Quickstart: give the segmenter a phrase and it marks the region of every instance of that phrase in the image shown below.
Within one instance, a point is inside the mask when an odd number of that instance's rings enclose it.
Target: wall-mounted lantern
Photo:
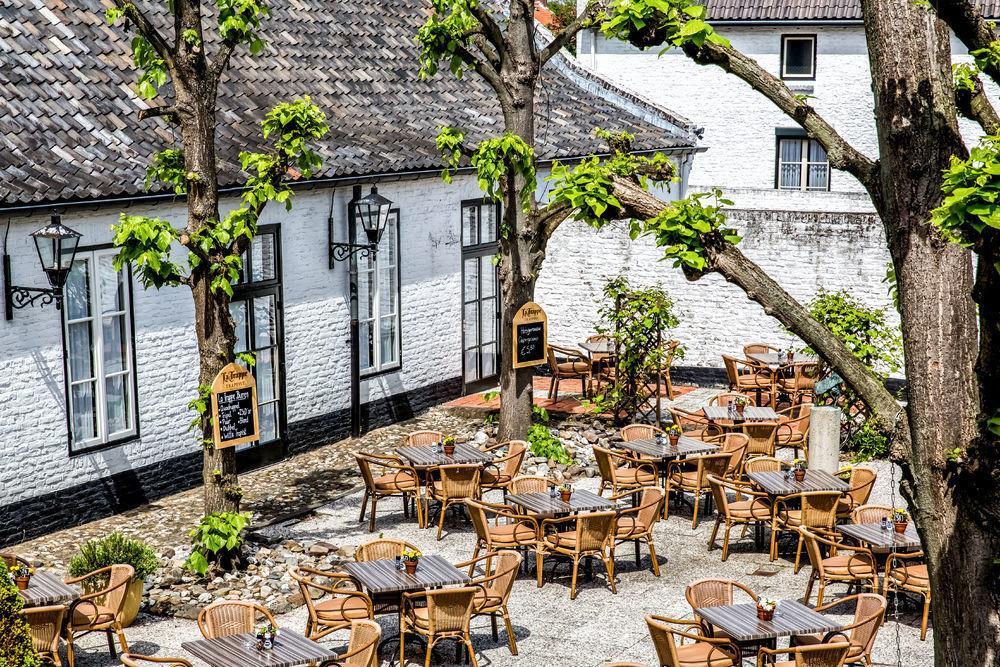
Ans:
[[[392,205],[391,201],[378,193],[377,187],[373,186],[370,193],[366,196],[353,198],[349,205],[348,225],[349,229],[349,242],[334,242],[331,234],[330,249],[330,268],[337,261],[342,261],[357,253],[361,257],[372,256],[376,254],[378,244],[384,232]],[[369,243],[355,243],[355,226],[360,221]]]
[[[59,213],[54,213],[48,225],[32,233],[38,256],[43,270],[48,278],[50,288],[16,286],[12,284],[10,258],[6,251],[6,234],[4,241],[4,249],[2,263],[5,297],[5,318],[10,321],[13,317],[13,310],[35,305],[37,303],[42,306],[53,302],[57,309],[61,309],[63,300],[63,289],[69,272],[72,267],[81,234],[62,224]]]

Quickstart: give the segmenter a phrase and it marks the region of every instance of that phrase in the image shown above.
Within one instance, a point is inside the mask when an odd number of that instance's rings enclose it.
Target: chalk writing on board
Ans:
[[[534,302],[528,302],[519,308],[513,319],[513,367],[518,368],[537,365],[545,363],[547,351],[547,317],[542,308]]]
[[[249,370],[237,364],[233,363],[223,368],[212,383],[212,414],[214,426],[214,439],[216,447],[222,448],[259,440],[256,389],[254,378]]]

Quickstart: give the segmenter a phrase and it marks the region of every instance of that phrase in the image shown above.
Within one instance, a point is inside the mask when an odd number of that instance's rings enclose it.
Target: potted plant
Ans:
[[[140,540],[128,538],[115,531],[106,537],[87,541],[80,548],[80,553],[72,558],[69,563],[69,573],[71,577],[78,577],[114,564],[127,564],[133,567],[134,575],[126,590],[120,619],[124,627],[129,626],[137,616],[142,599],[145,580],[159,568],[159,560],[150,547]],[[106,577],[104,581],[90,580],[88,586],[104,587],[107,583]]]
[[[676,447],[681,436],[683,432],[681,426],[677,424],[672,424],[666,429],[666,433],[669,439],[671,446]]]
[[[805,459],[795,458],[792,463],[793,467],[793,474],[796,482],[800,482],[804,481],[807,468],[807,463]]]
[[[794,360],[794,353],[792,349],[788,349],[786,353],[786,357],[787,361],[788,364],[792,364]]]
[[[455,438],[452,436],[446,436],[443,441],[443,450],[445,455],[450,457],[454,455],[455,451]]]
[[[896,533],[903,534],[908,526],[909,516],[907,512],[904,508],[895,508],[892,512],[891,517],[890,517]]]
[[[749,403],[749,399],[744,396],[739,396],[734,399],[734,403],[736,411],[741,418],[744,413],[746,407]]]
[[[559,486],[559,490],[560,498],[564,503],[568,503],[571,497],[572,493],[572,485],[566,483]]]
[[[762,597],[757,600],[757,615],[759,620],[764,621],[772,621],[778,602],[774,600]]]
[[[34,569],[26,563],[22,563],[20,561],[10,569],[10,575],[19,590],[25,590],[28,588],[32,574],[34,573]]]
[[[279,633],[278,628],[270,624],[265,624],[257,627],[255,631],[255,636],[258,650],[271,650],[274,645],[274,641]]]
[[[412,576],[416,572],[419,560],[422,554],[419,550],[413,549],[405,549],[402,554],[402,559],[406,573]]]

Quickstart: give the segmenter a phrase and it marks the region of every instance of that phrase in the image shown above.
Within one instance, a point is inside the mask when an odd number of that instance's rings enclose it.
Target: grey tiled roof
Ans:
[[[718,21],[732,20],[751,21],[862,20],[860,0],[705,0],[708,10],[709,18]],[[1000,15],[1000,0],[977,0],[977,4],[986,16],[995,17]]]
[[[433,169],[442,164],[433,143],[438,125],[448,124],[466,128],[471,138],[501,133],[503,128],[492,92],[472,73],[459,82],[447,71],[426,82],[419,79],[415,33],[426,18],[425,0],[279,0],[268,23],[268,54],[254,59],[243,53],[236,58],[220,89],[218,142],[224,187],[242,182],[236,163],[237,153],[260,142],[258,120],[276,103],[308,93],[328,117],[331,130],[321,149],[324,160],[322,178]],[[174,132],[159,120],[137,121],[136,110],[145,105],[133,92],[134,75],[127,38],[104,23],[103,12],[111,0],[4,0],[0,6],[0,206],[128,196],[142,193],[145,168],[152,153],[175,143]],[[591,131],[597,126],[635,132],[639,149],[683,148],[697,141],[692,123],[614,86],[559,55],[546,67],[539,97],[537,131],[541,159],[586,155],[600,148]]]

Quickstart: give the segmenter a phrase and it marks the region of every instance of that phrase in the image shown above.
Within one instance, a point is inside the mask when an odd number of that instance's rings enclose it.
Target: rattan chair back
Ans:
[[[804,538],[807,553],[810,563],[821,579],[825,576],[823,545],[830,546],[821,537],[808,528],[802,527],[797,530]]]
[[[853,596],[856,600],[855,615],[850,632],[849,639],[856,653],[859,651],[868,655],[872,649],[880,627],[882,623],[887,606],[886,598],[876,593],[863,593]],[[843,598],[837,602],[841,603],[852,598]]]
[[[707,475],[713,475],[724,478],[731,460],[731,455],[726,453],[717,453],[698,456],[693,458],[697,460],[698,482],[698,488],[708,488]]]
[[[729,479],[736,479],[743,469],[746,459],[749,446],[749,437],[743,433],[731,432],[723,435],[712,438],[706,438],[706,441],[720,445],[721,449],[721,453],[727,453],[731,457],[724,476]]]
[[[354,455],[364,482],[368,490],[372,492],[376,491],[374,479],[375,476],[372,470],[371,465],[373,458],[366,452],[355,452]]]
[[[717,425],[712,423],[702,415],[672,406],[667,409],[671,415],[672,422],[680,426],[685,433],[691,437],[710,437],[723,434],[723,429]],[[705,432],[703,436],[699,433],[692,435],[691,431]]]
[[[658,434],[664,434],[663,430],[649,424],[641,424],[637,423],[627,425],[621,428],[620,433],[622,440],[626,442],[653,438]]]
[[[263,617],[266,622],[273,626],[278,626],[272,614],[265,608],[255,603],[241,600],[220,600],[202,609],[197,618],[198,627],[205,639],[212,639],[239,634],[252,633],[257,623],[258,616]]]
[[[749,440],[747,455],[749,457],[760,456],[775,456],[775,442],[778,426],[778,422],[747,422],[742,425],[742,432],[748,436]]]
[[[779,351],[778,348],[765,343],[750,343],[744,345],[743,349],[744,355],[757,354],[762,354],[775,353]]]
[[[789,655],[793,657],[795,667],[843,667],[850,649],[850,644],[846,642],[838,642],[838,643],[803,646],[788,650]]]
[[[790,467],[790,463],[772,456],[762,456],[748,459],[744,462],[744,469],[746,473],[757,472],[779,472],[786,468]]]
[[[509,492],[514,494],[533,493],[547,493],[552,481],[546,477],[534,476],[518,476],[513,479],[509,487]]]
[[[491,537],[489,527],[489,519],[487,512],[489,505],[483,503],[473,499],[466,499],[465,503],[467,511],[478,539],[488,546],[491,544]]]
[[[593,448],[594,456],[598,467],[598,471],[602,481],[610,485],[614,485],[615,479],[614,472],[615,466],[611,451],[605,448],[594,445]]]
[[[458,499],[477,498],[480,494],[480,481],[481,467],[477,464],[453,464],[439,466],[440,476],[440,492],[443,497],[449,499]]]
[[[759,597],[746,586],[736,581],[725,579],[708,578],[692,582],[685,587],[685,598],[695,613],[700,607],[714,607],[735,604],[737,592],[741,592],[749,597],[755,603]]]
[[[338,660],[337,665],[354,665],[360,667],[370,667],[375,665],[379,641],[381,637],[381,626],[374,620],[356,620],[351,623],[350,636],[347,653]]]
[[[615,512],[593,512],[578,514],[575,524],[576,540],[576,551],[582,553],[600,551],[614,535],[616,516]]]
[[[64,616],[67,609],[64,605],[55,605],[53,606],[29,607],[23,609],[22,613],[28,624],[32,643],[35,651],[44,657],[55,658],[54,662],[58,663],[58,651]]]
[[[834,491],[816,491],[802,493],[797,496],[801,501],[801,521],[800,526],[810,528],[820,528],[832,530],[836,520],[836,509],[842,493]]]
[[[469,586],[457,588],[439,589],[427,591],[426,597],[428,624],[431,634],[455,633],[467,633],[475,597],[478,587]]]
[[[362,562],[380,560],[393,560],[397,557],[401,557],[405,550],[420,551],[417,547],[406,541],[398,539],[386,538],[382,538],[365,543],[358,546],[355,551],[354,556],[355,561]]]
[[[8,552],[0,552],[0,561],[4,562],[7,566],[9,568],[19,565],[30,565],[29,561],[15,554]]]
[[[736,387],[739,382],[739,375],[737,367],[737,359],[728,355],[722,355],[727,376],[730,387]]]
[[[482,585],[489,596],[501,599],[506,606],[522,563],[522,555],[512,550],[500,550],[486,560],[485,573],[490,580]]]
[[[868,500],[872,492],[877,477],[877,473],[873,469],[865,467],[854,467],[851,471],[849,482],[850,488],[847,493],[851,500],[852,505],[857,506],[864,505]]]
[[[727,493],[727,488],[723,479],[715,475],[710,474],[705,477],[710,487],[713,499],[716,505],[717,511],[720,517],[728,517],[730,513],[729,504],[729,499]]]
[[[662,667],[683,667],[678,659],[673,629],[669,624],[658,620],[650,616],[645,617],[650,635],[652,641],[658,657],[658,664]]]
[[[520,440],[510,440],[508,444],[507,450],[503,458],[504,465],[501,471],[503,475],[509,478],[513,478],[519,473],[529,445],[526,441]]]
[[[409,433],[405,436],[404,443],[405,446],[423,446],[435,444],[443,441],[445,437],[443,432],[432,430],[420,430]]]
[[[134,575],[134,568],[127,564],[115,564],[109,567],[109,578],[105,589],[107,593],[95,597],[92,602],[115,611],[116,617],[121,613],[128,587]],[[86,605],[80,610],[86,610]]]
[[[652,530],[652,528],[661,516],[661,504],[664,499],[664,489],[658,487],[644,487],[640,496],[638,507],[640,508],[636,515],[637,522],[648,530]]]
[[[873,504],[866,504],[856,507],[851,513],[851,522],[856,524],[869,523],[880,523],[883,518],[890,519],[894,508],[889,506]]]
[[[726,392],[721,394],[716,395],[709,399],[708,405],[713,406],[720,406],[725,407],[735,402],[737,398],[743,399],[747,400],[749,405],[755,405],[755,402],[753,398],[745,394],[738,392]]]

